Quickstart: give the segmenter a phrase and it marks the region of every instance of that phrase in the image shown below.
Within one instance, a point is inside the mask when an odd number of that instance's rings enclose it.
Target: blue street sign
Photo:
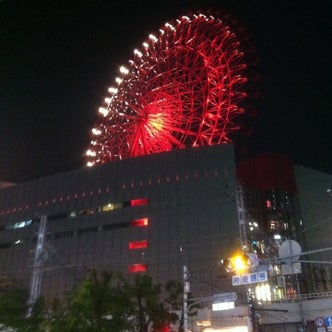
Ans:
[[[240,285],[241,285],[241,280],[240,276],[232,276],[232,284],[233,286]]]
[[[268,281],[268,275],[267,271],[260,271],[262,272],[239,275],[232,276],[232,285],[235,286],[249,284]]]
[[[331,316],[328,316],[327,318],[326,316],[325,323],[327,327],[332,327],[332,317]]]
[[[258,273],[258,281],[263,282],[267,281],[268,279],[267,271],[262,271]]]

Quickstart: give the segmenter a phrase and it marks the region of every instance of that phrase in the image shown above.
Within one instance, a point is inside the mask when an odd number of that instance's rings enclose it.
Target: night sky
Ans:
[[[107,88],[113,84],[120,65],[126,65],[132,57],[134,48],[139,47],[149,34],[157,31],[166,21],[199,9],[209,8],[227,10],[242,23],[252,38],[259,64],[261,98],[257,106],[258,114],[253,122],[254,130],[251,136],[242,138],[240,160],[262,152],[275,152],[289,155],[295,163],[332,174],[332,121],[331,64],[332,0],[301,1],[251,1],[247,0],[221,1],[120,1],[121,4],[108,1],[60,1],[56,0],[24,1],[0,0],[0,116],[0,180],[20,182],[84,167],[84,155],[90,139],[89,133],[97,117],[97,112],[107,94]]]

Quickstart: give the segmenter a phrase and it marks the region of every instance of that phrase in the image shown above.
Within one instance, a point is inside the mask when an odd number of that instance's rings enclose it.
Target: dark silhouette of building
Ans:
[[[108,270],[118,270],[128,276],[138,273],[148,273],[157,281],[163,284],[171,279],[182,280],[183,266],[187,266],[190,272],[191,291],[194,297],[202,297],[232,290],[232,274],[225,271],[220,264],[220,259],[229,257],[243,245],[244,241],[239,222],[238,187],[242,187],[245,210],[245,232],[247,251],[256,252],[260,260],[259,269],[268,271],[271,296],[263,301],[278,300],[301,293],[330,289],[330,267],[319,264],[300,264],[300,270],[295,270],[277,260],[281,244],[288,240],[297,240],[303,251],[312,250],[327,244],[328,231],[325,236],[318,232],[321,217],[328,219],[331,214],[330,197],[323,191],[326,202],[322,203],[320,193],[324,185],[330,181],[332,176],[294,165],[286,155],[262,154],[235,165],[233,144],[218,145],[167,152],[113,162],[63,173],[23,183],[5,187],[0,190],[0,280],[2,287],[13,281],[32,288],[33,274],[37,267],[34,259],[39,242],[41,216],[46,216],[45,239],[41,252],[39,281],[41,294],[48,300],[61,296],[83,278],[87,269]],[[319,280],[313,270],[314,266],[319,272]],[[315,255],[310,258],[319,260],[322,256]],[[316,206],[317,218],[311,213]],[[331,259],[326,252],[324,258]],[[244,292],[240,287],[235,291]],[[254,287],[250,287],[254,295]]]
[[[75,285],[89,268],[100,270],[117,270],[129,275],[133,273],[149,273],[155,280],[164,284],[171,279],[182,280],[183,265],[187,265],[191,274],[191,291],[196,297],[209,296],[223,288],[223,281],[219,277],[221,255],[229,255],[238,245],[237,210],[235,196],[236,181],[233,145],[218,145],[211,147],[193,148],[139,157],[72,171],[16,185],[0,191],[0,275],[4,283],[14,277],[29,285],[33,271],[36,267],[33,259],[36,248],[41,216],[47,216],[41,278],[41,293],[48,300],[60,296]]]

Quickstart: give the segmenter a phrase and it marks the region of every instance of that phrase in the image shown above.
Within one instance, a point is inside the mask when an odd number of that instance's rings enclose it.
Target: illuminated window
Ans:
[[[270,286],[269,284],[263,284],[256,286],[255,293],[256,291],[256,296],[257,300],[264,301],[271,301],[271,295],[272,297]]]
[[[139,199],[132,199],[130,202],[130,206],[134,206],[147,205],[148,203],[148,199],[146,198],[141,198]]]
[[[147,271],[147,264],[133,264],[128,266],[128,272],[132,273],[145,272]]]
[[[130,226],[135,227],[143,227],[148,226],[148,218],[143,218],[141,219],[137,219],[130,222]]]
[[[104,212],[111,211],[115,209],[117,209],[123,207],[123,204],[121,203],[109,203],[107,204],[106,204],[101,207],[101,211]]]
[[[95,209],[84,209],[77,211],[78,216],[79,215],[92,214],[96,213],[95,212]]]
[[[139,249],[143,249],[148,247],[148,242],[147,240],[143,240],[141,241],[137,241],[129,242],[129,249],[132,250]]]
[[[272,220],[269,221],[270,230],[277,230],[278,228],[278,221]]]
[[[32,221],[32,219],[24,221],[23,221],[12,224],[6,226],[6,228],[10,229],[14,229],[23,228],[28,226],[31,225]]]
[[[104,205],[100,206],[96,208],[86,208],[79,210],[73,210],[48,216],[49,221],[57,220],[67,218],[75,218],[82,215],[90,215],[101,212],[107,212],[125,207],[132,207],[146,205],[148,204],[148,198],[138,198],[140,199],[135,199],[118,203],[108,203]],[[0,228],[0,231],[4,229],[19,229],[28,226],[37,221],[40,220],[35,218],[33,219],[27,220],[9,224],[3,227],[3,229]],[[118,227],[141,226],[148,226],[148,218],[138,219],[133,221],[129,223],[122,224]],[[6,214],[10,214],[10,211],[7,211]]]

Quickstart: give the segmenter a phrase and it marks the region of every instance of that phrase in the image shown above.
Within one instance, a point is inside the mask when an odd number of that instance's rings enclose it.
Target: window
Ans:
[[[131,273],[146,272],[147,270],[147,264],[133,264],[128,266],[128,272]]]
[[[98,232],[98,228],[96,227],[89,227],[91,228],[87,228],[79,229],[78,231],[78,235],[80,235],[88,233]]]
[[[130,202],[130,206],[134,206],[147,205],[148,203],[148,199],[146,198],[141,198],[139,199],[132,199]]]
[[[101,207],[101,211],[104,212],[110,211],[121,208],[122,206],[123,208],[123,204],[121,203],[108,203],[106,204]]]
[[[148,247],[148,242],[147,240],[143,240],[141,241],[137,241],[129,242],[129,249],[132,250],[139,249],[143,249]]]
[[[63,231],[65,232],[60,232],[55,234],[55,239],[57,239],[65,237],[70,237],[74,235],[74,232],[72,231]]]
[[[135,227],[143,227],[148,226],[149,222],[148,218],[143,218],[141,219],[137,219],[130,222],[130,226]]]
[[[9,229],[14,229],[23,228],[28,226],[31,225],[32,221],[32,219],[24,221],[23,221],[12,224],[7,225],[6,228]]]

